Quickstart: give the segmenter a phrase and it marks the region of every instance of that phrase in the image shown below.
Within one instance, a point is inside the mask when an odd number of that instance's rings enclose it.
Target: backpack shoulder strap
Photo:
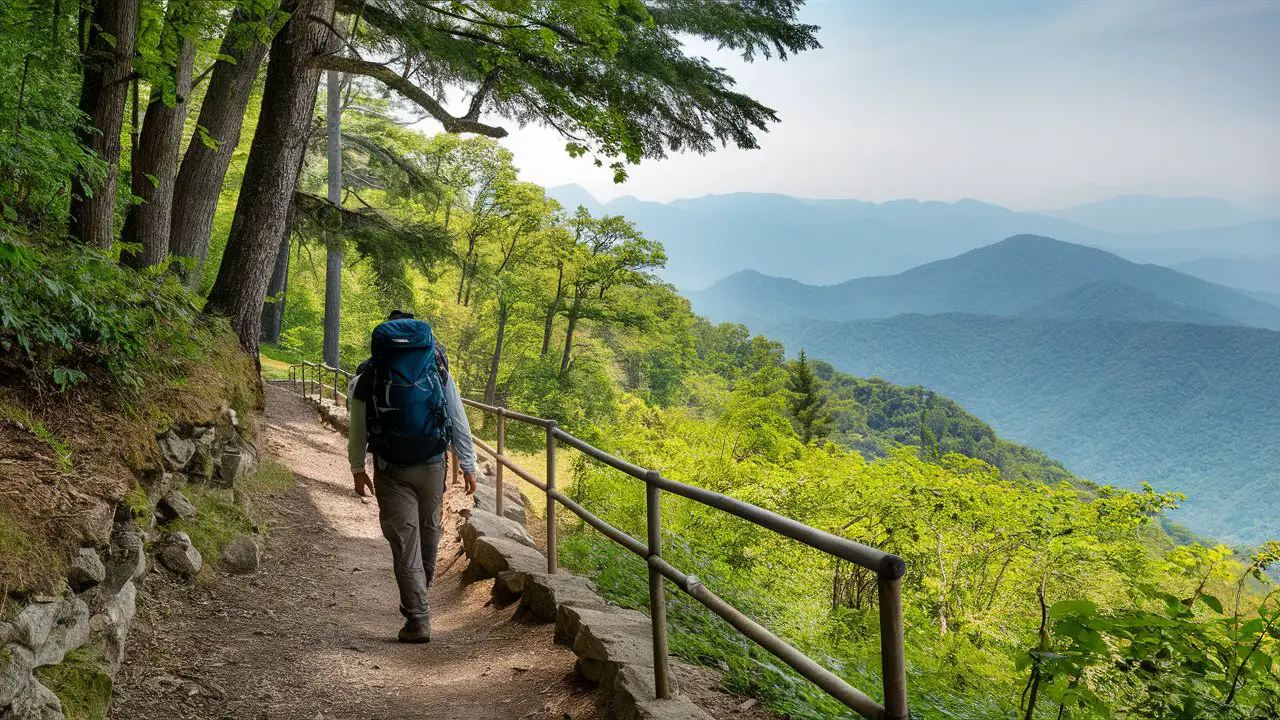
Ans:
[[[449,371],[448,365],[447,350],[443,343],[442,344],[437,338],[434,342],[436,366],[439,373],[442,385],[447,382]]]

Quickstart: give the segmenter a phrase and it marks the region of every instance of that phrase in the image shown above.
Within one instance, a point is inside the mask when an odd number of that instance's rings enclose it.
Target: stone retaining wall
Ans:
[[[138,474],[139,490],[117,507],[109,538],[102,546],[81,548],[70,562],[63,594],[27,597],[21,607],[0,622],[0,720],[64,720],[60,698],[41,682],[40,675],[76,651],[86,651],[98,671],[114,680],[123,659],[128,632],[136,612],[138,589],[152,571],[162,566],[171,577],[187,579],[198,573],[205,564],[185,533],[168,533],[164,525],[198,512],[181,491],[187,484],[208,483],[230,488],[257,466],[257,452],[241,431],[234,410],[226,410],[216,425],[175,428],[157,438],[164,467]],[[246,564],[233,562],[227,569],[244,572]],[[254,542],[253,565],[256,569],[257,546]]]

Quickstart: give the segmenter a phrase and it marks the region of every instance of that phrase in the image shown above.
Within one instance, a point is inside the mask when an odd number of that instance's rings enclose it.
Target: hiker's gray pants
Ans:
[[[428,590],[435,572],[438,547],[442,532],[441,514],[445,486],[446,464],[442,458],[424,464],[405,466],[388,465],[375,469],[375,493],[379,504],[381,529],[391,548],[396,579],[399,588],[401,613],[407,619],[429,621]]]

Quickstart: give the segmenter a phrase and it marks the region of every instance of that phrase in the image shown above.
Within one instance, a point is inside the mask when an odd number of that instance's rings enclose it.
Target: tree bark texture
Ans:
[[[343,260],[342,241],[340,236],[331,238],[327,244],[323,344],[323,362],[332,367],[339,367],[340,343],[341,275]],[[330,69],[326,74],[327,86],[326,126],[327,130],[327,180],[328,200],[335,205],[341,205],[342,199],[341,107],[341,74]]]
[[[137,268],[149,267],[163,262],[168,256],[175,183],[182,136],[188,108],[187,102],[191,89],[195,50],[194,42],[184,33],[183,5],[172,1],[164,32],[176,38],[178,53],[170,69],[175,81],[175,103],[172,108],[166,104],[161,94],[154,87],[146,112],[132,170],[132,193],[142,201],[129,209],[122,233],[122,241],[143,245],[140,253],[121,253],[121,263]]]
[[[293,212],[291,208],[278,248],[274,267],[267,291],[267,298],[278,297],[274,302],[264,302],[262,312],[262,342],[274,345],[278,345],[287,297],[288,273],[291,248],[291,229]]]
[[[261,113],[252,144],[223,261],[204,311],[228,318],[245,351],[257,359],[262,306],[297,182],[295,171],[305,148],[316,97],[320,71],[312,61],[330,45],[335,0],[303,0],[291,6],[291,18],[272,43]]]
[[[193,288],[199,284],[210,241],[216,210],[224,179],[234,151],[239,142],[246,108],[259,68],[267,50],[252,28],[266,20],[249,16],[239,9],[233,14],[219,51],[236,62],[219,59],[213,68],[197,121],[196,135],[191,139],[176,178],[169,240],[171,256],[193,258],[196,263],[190,269],[174,266],[186,285]]]
[[[79,108],[90,118],[90,128],[78,130],[79,140],[101,158],[106,165],[106,175],[99,181],[90,183],[78,175],[72,178],[69,234],[84,243],[110,250],[114,235],[114,216],[124,111],[128,94],[139,19],[140,0],[97,0],[91,19],[82,16],[82,23],[87,23],[88,38],[83,60],[84,69]]]
[[[558,276],[555,296],[547,309],[545,317],[543,339],[539,358],[544,358],[549,351],[555,316],[559,311],[563,296],[564,263],[560,261],[557,265]]]

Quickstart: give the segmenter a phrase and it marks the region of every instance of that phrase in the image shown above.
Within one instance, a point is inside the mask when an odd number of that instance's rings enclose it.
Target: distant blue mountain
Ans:
[[[908,313],[934,314],[955,312],[1005,316],[1031,315],[1058,318],[1194,322],[1280,329],[1280,313],[1276,307],[1244,293],[1160,266],[1136,264],[1104,251],[1037,236],[1021,235],[947,259],[928,263],[896,275],[854,279],[836,285],[816,286],[750,272],[736,273],[705,290],[688,294],[696,310],[715,320],[751,323],[799,318],[838,320],[885,318]]]
[[[1143,195],[1124,195],[1081,206],[1041,213],[1104,231],[1119,234],[1155,234],[1191,230],[1231,227],[1275,218],[1220,199],[1205,197],[1190,197],[1168,198]]]
[[[1175,270],[1220,284],[1252,291],[1268,293],[1280,293],[1280,254],[1267,258],[1232,258],[1204,257],[1170,266]]]
[[[547,191],[570,210],[581,204],[598,213],[621,214],[634,222],[649,237],[664,243],[669,260],[661,276],[683,290],[701,289],[734,272],[753,270],[812,284],[830,284],[853,278],[893,274],[990,244],[994,239],[1022,234],[1034,234],[1125,253],[1148,253],[1152,261],[1169,262],[1215,254],[1268,255],[1280,252],[1280,222],[1261,221],[1247,226],[1151,235],[1115,234],[1044,214],[1017,212],[971,199],[952,203],[907,200],[873,203],[851,200],[810,200],[775,194],[736,193],[659,203],[624,197],[602,204],[577,185],[565,185]]]

